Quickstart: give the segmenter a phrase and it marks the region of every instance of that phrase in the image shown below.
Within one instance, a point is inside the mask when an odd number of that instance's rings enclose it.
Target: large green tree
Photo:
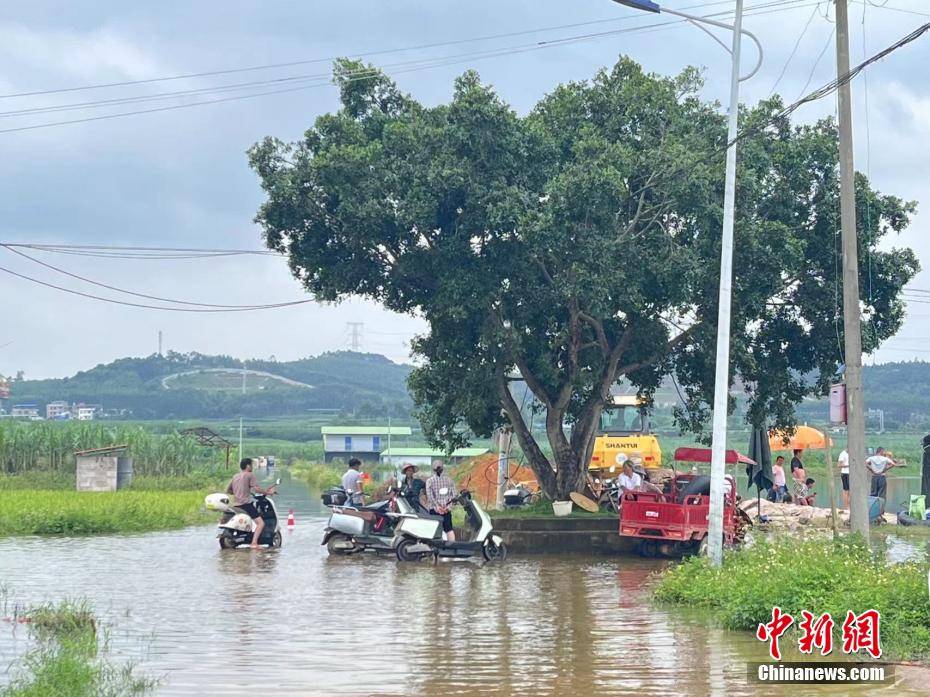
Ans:
[[[582,488],[601,412],[612,387],[622,378],[648,397],[673,370],[687,399],[678,419],[685,428],[702,429],[712,395],[726,124],[718,106],[700,100],[698,72],[689,69],[673,79],[649,74],[625,57],[590,80],[558,86],[526,116],[519,116],[471,71],[456,80],[451,102],[433,107],[420,105],[377,70],[349,60],[335,66],[343,108],[319,118],[301,141],[288,144],[270,137],[251,148],[250,159],[268,196],[257,217],[269,247],[287,253],[292,272],[314,296],[331,302],[352,295],[370,298],[392,310],[424,317],[430,329],[412,345],[420,364],[409,379],[424,430],[431,440],[452,447],[509,423],[546,493],[561,498]],[[782,104],[776,97],[744,112],[742,124],[759,132],[740,143],[733,319],[733,378],[747,389],[752,421],[790,425],[795,404],[807,395],[824,391],[840,361],[838,195],[836,129],[831,120],[798,127],[773,118]],[[875,192],[861,175],[857,181],[862,265],[872,279],[863,306],[863,344],[870,351],[899,327],[904,313],[899,291],[919,267],[910,250],[878,250],[879,239],[906,226],[914,205]],[[507,380],[518,371],[544,411],[548,449],[536,440],[524,422]]]

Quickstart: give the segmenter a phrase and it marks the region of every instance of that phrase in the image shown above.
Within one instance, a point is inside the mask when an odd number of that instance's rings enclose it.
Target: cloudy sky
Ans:
[[[448,100],[454,76],[471,66],[522,114],[558,82],[586,78],[624,52],[654,71],[673,74],[691,63],[706,68],[706,98],[727,101],[729,58],[708,36],[686,24],[619,32],[673,21],[673,17],[645,15],[605,0],[474,0],[465,4],[427,0],[310,0],[306,2],[165,1],[157,3],[78,0],[66,4],[37,0],[0,7],[0,213],[4,243],[260,249],[260,238],[252,219],[263,195],[243,153],[265,134],[296,140],[318,115],[336,108],[335,90],[318,79],[334,56],[360,55],[394,73],[401,86],[427,105]],[[23,370],[30,377],[63,376],[121,356],[152,354],[161,329],[167,349],[290,359],[348,346],[346,322],[363,322],[362,347],[403,361],[407,342],[422,324],[360,301],[231,314],[193,314],[117,306],[64,293],[0,272],[0,374]],[[910,230],[892,243],[914,247],[927,270],[911,286],[930,290],[930,172],[930,79],[930,34],[884,60],[854,83],[857,169],[869,172],[879,189],[924,203]],[[45,252],[28,252],[40,260],[102,283],[151,295],[205,303],[256,304],[299,300],[303,294],[279,258],[252,256],[173,260],[110,259]],[[835,77],[833,3],[802,0],[746,0],[746,25],[765,45],[765,62],[759,74],[743,85],[743,102],[754,103],[776,89],[789,101]],[[851,3],[853,64],[930,20],[930,5],[922,0]],[[930,291],[926,303],[912,302],[905,329],[871,360],[930,359]],[[81,292],[118,296],[0,249],[0,267]],[[287,67],[65,92],[53,90],[295,62]],[[734,1],[669,0],[668,6],[704,15],[732,10]],[[145,97],[289,77],[308,77],[304,80],[152,99]],[[835,111],[834,99],[798,111],[797,119],[810,120]],[[24,130],[32,126],[145,110],[161,111]],[[180,108],[169,107],[285,89],[290,91]],[[541,46],[536,43],[593,34],[598,36]]]

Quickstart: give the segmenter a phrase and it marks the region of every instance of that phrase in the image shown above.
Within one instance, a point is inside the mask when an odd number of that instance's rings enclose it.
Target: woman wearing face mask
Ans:
[[[456,541],[452,523],[451,504],[456,496],[455,484],[449,476],[444,474],[444,467],[442,461],[437,460],[433,464],[434,475],[426,481],[426,491],[427,503],[431,514],[442,517],[442,525],[446,541]]]

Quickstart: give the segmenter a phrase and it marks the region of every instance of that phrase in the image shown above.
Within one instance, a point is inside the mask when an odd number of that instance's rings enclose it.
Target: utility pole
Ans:
[[[158,355],[160,358],[163,354],[162,348],[163,346],[163,337],[162,330],[158,330],[157,336],[158,340]]]
[[[719,289],[717,338],[712,436],[711,473],[708,524],[708,556],[713,566],[721,566],[723,559],[723,519],[728,407],[730,376],[730,345],[736,177],[739,97],[741,42],[742,36],[742,0],[737,0],[731,51],[732,60],[730,102],[728,118],[728,147],[726,155],[725,182]]]
[[[862,355],[860,317],[860,299],[858,269],[858,239],[856,218],[851,96],[850,82],[840,83],[838,93],[839,153],[843,266],[843,299],[845,346],[845,377],[847,401],[848,445],[850,476],[850,523],[852,532],[861,534],[868,542],[869,530],[868,507],[867,499],[870,483],[864,463],[865,445],[865,422],[862,380]],[[836,35],[837,77],[841,78],[849,73],[849,28],[847,0],[836,0]]]
[[[504,493],[507,488],[507,483],[509,471],[509,458],[511,435],[510,429],[502,426],[499,430],[499,436],[498,445],[499,449],[498,460],[498,486],[496,508],[499,510],[503,509],[504,497]]]

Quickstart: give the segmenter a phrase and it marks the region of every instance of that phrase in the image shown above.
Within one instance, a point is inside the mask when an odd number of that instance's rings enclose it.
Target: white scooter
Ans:
[[[488,561],[503,561],[507,555],[507,550],[502,538],[493,532],[492,522],[489,516],[472,497],[471,492],[463,491],[452,502],[462,504],[473,533],[472,539],[461,541],[447,541],[443,539],[442,518],[438,516],[422,515],[417,516],[398,514],[399,519],[395,527],[395,551],[399,561],[414,561],[430,555],[437,557],[470,557],[479,553]]]
[[[222,513],[216,536],[222,549],[230,549],[243,545],[251,545],[255,524],[249,516],[231,504],[229,495],[222,493],[213,493],[204,498],[206,509]],[[254,494],[253,502],[264,522],[264,527],[257,544],[272,547],[282,547],[283,537],[277,511],[273,501],[274,487],[266,494]],[[274,486],[279,485],[281,480],[277,479]]]

